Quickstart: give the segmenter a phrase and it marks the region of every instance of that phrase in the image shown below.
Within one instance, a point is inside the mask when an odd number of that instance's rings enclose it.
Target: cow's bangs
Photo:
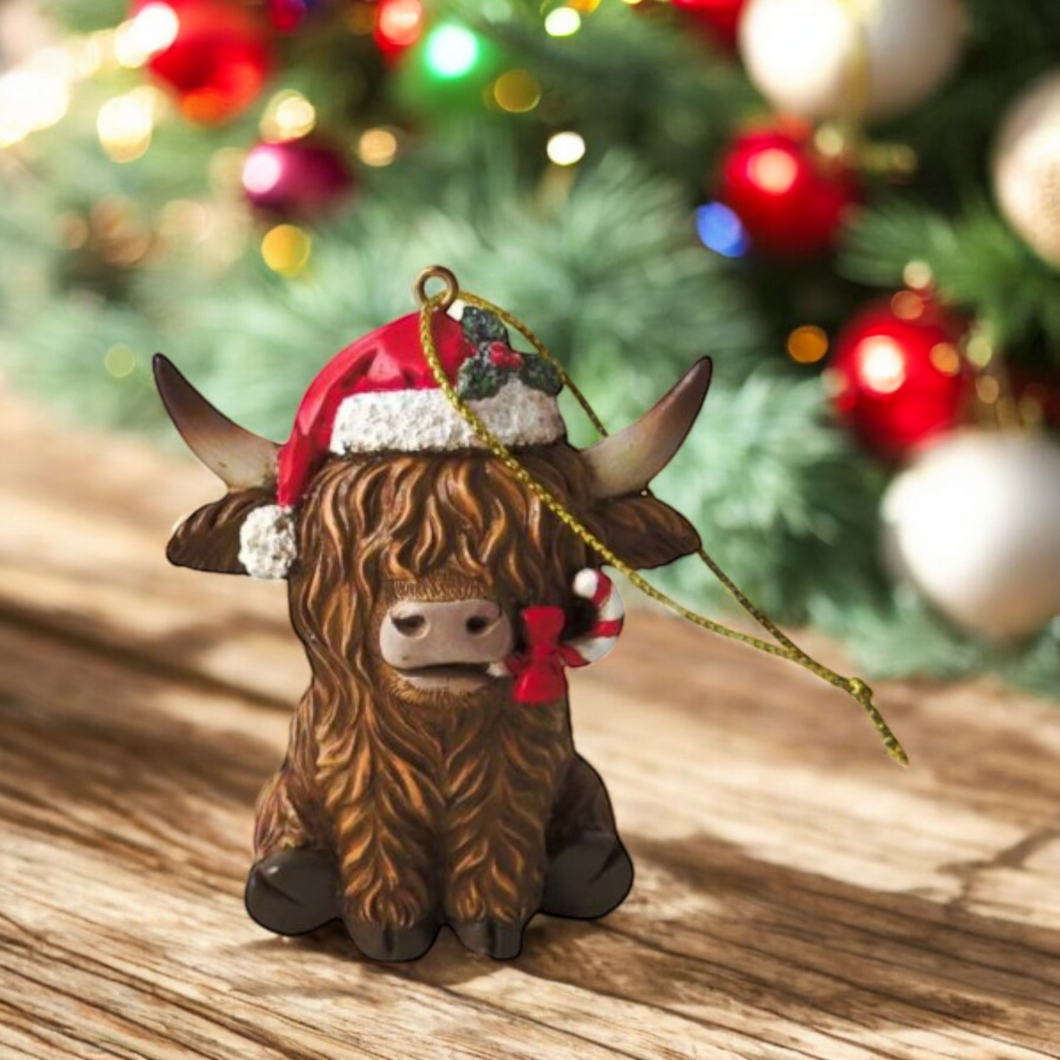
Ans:
[[[397,455],[353,461],[336,460],[319,473],[302,520],[306,536],[315,537],[312,522],[323,534],[326,551],[341,555],[345,575],[359,585],[380,592],[382,581],[414,581],[444,570],[490,586],[514,602],[544,602],[565,596],[572,573],[586,564],[586,546],[492,455],[477,452],[457,455]],[[589,480],[576,451],[562,444],[520,453],[520,460],[535,478],[576,511],[589,496]]]

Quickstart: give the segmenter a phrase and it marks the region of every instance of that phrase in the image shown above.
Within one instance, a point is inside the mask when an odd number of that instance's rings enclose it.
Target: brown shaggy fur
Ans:
[[[597,776],[574,754],[566,701],[532,707],[513,703],[509,679],[468,695],[412,689],[389,668],[378,652],[381,619],[396,600],[486,597],[497,600],[513,620],[529,604],[560,604],[573,615],[571,583],[575,571],[598,563],[583,543],[487,453],[392,455],[331,460],[315,477],[299,512],[299,562],[289,577],[291,618],[311,662],[313,678],[293,720],[288,757],[259,800],[255,847],[260,859],[283,848],[317,846],[337,853],[347,920],[408,928],[439,910],[450,920],[472,921],[488,917],[521,924],[536,910],[550,848],[566,824],[555,815],[611,816]],[[652,497],[631,497],[598,503],[592,498],[587,473],[576,451],[563,443],[521,453],[521,462],[624,559],[639,569],[664,563],[697,548],[699,538],[683,517]],[[237,572],[238,521],[262,499],[242,493],[195,513],[175,536],[169,552],[174,563]]]

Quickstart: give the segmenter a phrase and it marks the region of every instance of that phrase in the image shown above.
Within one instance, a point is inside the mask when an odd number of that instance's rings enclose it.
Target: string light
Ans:
[[[481,54],[481,45],[475,34],[465,27],[452,23],[443,23],[436,26],[431,32],[426,41],[424,61],[428,69],[436,76],[446,80],[459,78],[470,72],[476,66]]]
[[[130,162],[143,156],[150,146],[157,112],[160,108],[160,95],[154,87],[144,86],[130,93],[110,99],[101,106],[97,116],[97,134],[105,152],[114,162],[125,163]]]
[[[721,202],[711,202],[696,208],[695,221],[698,235],[702,243],[708,248],[725,257],[736,258],[745,255],[749,248],[749,241],[743,226],[735,212]]]
[[[820,327],[813,325],[803,325],[792,330],[787,339],[786,348],[789,355],[796,363],[807,364],[816,363],[822,359],[827,352],[829,344],[826,332]]]
[[[902,320],[914,321],[920,318],[924,310],[924,299],[914,291],[899,291],[891,297],[891,309],[895,316]]]
[[[934,345],[929,354],[929,360],[936,369],[945,375],[954,376],[958,374],[961,364],[960,356],[955,346],[950,343],[944,342]]]
[[[585,156],[586,146],[584,139],[577,133],[570,130],[553,134],[548,141],[546,151],[548,158],[555,164],[559,166],[568,166],[576,164]]]
[[[928,264],[919,260],[914,260],[907,263],[903,270],[903,280],[906,286],[914,290],[923,290],[929,288],[933,282],[933,272]]]
[[[523,113],[533,110],[541,100],[541,88],[535,77],[526,70],[516,69],[502,74],[493,85],[493,97],[500,108],[511,113]]]
[[[549,13],[544,20],[545,32],[554,37],[564,37],[574,35],[581,27],[581,16],[574,8],[568,6],[557,8]]]
[[[972,364],[980,369],[987,366],[993,358],[994,350],[993,344],[987,335],[980,330],[969,338],[965,347],[965,355]]]
[[[266,265],[275,272],[288,277],[293,277],[302,273],[308,264],[312,251],[312,240],[308,233],[297,226],[289,224],[281,224],[269,230],[263,238],[261,248],[262,257]]]
[[[317,119],[316,109],[305,96],[295,90],[284,90],[273,96],[267,104],[259,126],[263,139],[269,142],[284,142],[304,137],[315,128]]]
[[[360,159],[364,164],[375,167],[383,167],[392,163],[396,158],[399,146],[398,138],[394,131],[384,126],[365,130],[358,139],[357,152]]]

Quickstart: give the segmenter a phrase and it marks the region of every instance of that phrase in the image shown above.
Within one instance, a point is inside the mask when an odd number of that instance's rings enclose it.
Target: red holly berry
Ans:
[[[523,358],[518,352],[510,349],[505,343],[498,341],[493,341],[487,348],[489,359],[492,364],[501,368],[516,370],[523,366]]]

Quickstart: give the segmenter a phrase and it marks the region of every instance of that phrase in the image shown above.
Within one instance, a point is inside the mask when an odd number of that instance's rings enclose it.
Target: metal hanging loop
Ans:
[[[413,286],[413,290],[418,306],[423,307],[430,298],[426,289],[428,282],[433,279],[439,279],[444,285],[444,290],[441,296],[440,307],[443,311],[447,311],[456,299],[459,291],[459,285],[455,274],[448,268],[438,265],[432,265],[422,270],[417,276]]]

